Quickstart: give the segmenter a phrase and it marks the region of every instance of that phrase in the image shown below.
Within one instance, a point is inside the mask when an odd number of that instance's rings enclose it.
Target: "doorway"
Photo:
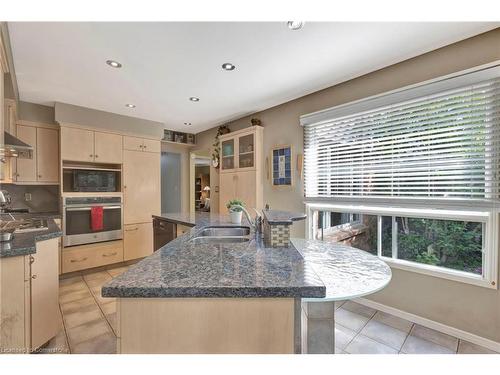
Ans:
[[[164,213],[181,212],[181,155],[177,153],[166,152],[162,152],[161,157],[161,212]]]
[[[198,152],[192,152],[190,156],[190,212],[211,212],[210,185],[210,165],[211,159],[210,157]]]

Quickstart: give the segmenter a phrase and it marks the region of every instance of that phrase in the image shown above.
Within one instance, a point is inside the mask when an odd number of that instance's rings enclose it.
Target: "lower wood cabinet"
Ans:
[[[192,229],[192,227],[187,226],[179,224],[177,224],[176,227],[176,236],[178,237],[184,234]]]
[[[118,240],[116,241],[112,241],[68,247],[62,249],[62,273],[65,273],[77,271],[84,269],[97,267],[110,264],[121,262],[123,261],[123,240]]]
[[[2,303],[0,305],[0,351],[4,353],[19,353],[33,351],[57,335],[60,329],[60,317],[58,300],[59,296],[58,255],[58,238],[38,242],[36,246],[36,253],[32,255],[4,258],[0,258],[0,295]]]
[[[151,221],[150,223],[130,224],[124,226],[124,261],[145,257],[153,253],[153,226]]]

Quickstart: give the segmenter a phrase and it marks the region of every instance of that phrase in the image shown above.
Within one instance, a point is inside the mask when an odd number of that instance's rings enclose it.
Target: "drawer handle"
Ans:
[[[133,229],[125,229],[125,231],[129,232],[138,230],[140,228],[137,227]]]
[[[70,262],[73,263],[86,261],[88,258],[86,257],[83,258],[78,260],[74,259],[71,259]]]
[[[117,252],[114,252],[110,254],[102,254],[103,257],[111,257],[117,255]]]

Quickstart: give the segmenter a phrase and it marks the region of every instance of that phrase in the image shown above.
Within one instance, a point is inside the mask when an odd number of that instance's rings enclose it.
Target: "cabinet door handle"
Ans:
[[[117,255],[117,252],[112,252],[114,253],[106,254],[102,254],[103,257],[111,257]]]
[[[42,178],[42,174],[41,176],[39,173],[38,178]]]
[[[86,257],[83,258],[78,260],[74,259],[71,259],[70,262],[73,263],[86,261],[88,258]]]
[[[34,275],[33,274],[31,278],[33,279],[36,279],[37,277],[37,275],[35,274]]]
[[[91,158],[95,155],[92,154],[90,154],[89,157]]]
[[[140,228],[137,227],[133,229],[125,229],[125,231],[129,232],[138,230]]]
[[[98,158],[98,155],[96,153],[95,158]]]
[[[34,257],[30,255],[29,259],[29,263],[32,264],[34,263],[35,259]]]

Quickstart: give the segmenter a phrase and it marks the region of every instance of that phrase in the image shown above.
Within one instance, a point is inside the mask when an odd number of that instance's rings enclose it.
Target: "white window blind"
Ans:
[[[358,112],[325,119],[323,112],[321,121],[304,125],[304,162],[305,194],[307,198],[344,196],[383,197],[458,198],[488,199],[497,200],[499,191],[497,173],[499,162],[500,138],[500,78],[491,78],[483,81],[415,98],[415,93],[409,96],[413,99]],[[342,106],[342,110],[334,109],[330,113],[346,114],[346,106]],[[357,105],[363,108],[367,104]]]

